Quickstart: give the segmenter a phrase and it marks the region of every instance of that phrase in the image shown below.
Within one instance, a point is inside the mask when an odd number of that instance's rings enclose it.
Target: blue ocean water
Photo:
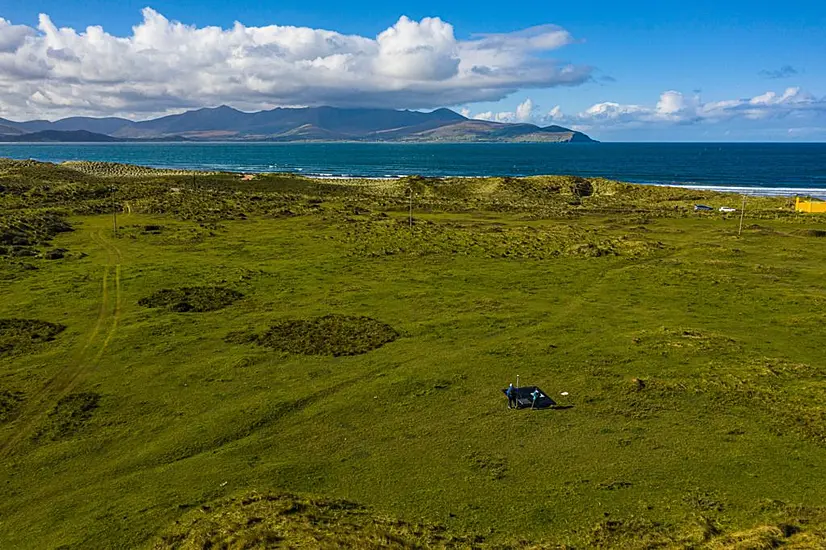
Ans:
[[[543,174],[566,174],[590,177],[600,176],[629,182],[693,186],[763,194],[807,194],[826,197],[826,144],[687,144],[665,143],[533,144],[502,143],[498,144],[398,144],[320,143],[285,144],[273,143],[128,143],[106,144],[21,144],[0,144],[0,157],[58,162],[69,160],[109,161],[157,167],[250,172],[289,172],[328,177],[393,177],[415,174],[427,176],[519,176]]]

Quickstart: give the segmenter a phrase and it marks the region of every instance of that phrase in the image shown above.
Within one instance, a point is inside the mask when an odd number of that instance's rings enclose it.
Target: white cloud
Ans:
[[[470,116],[468,113],[464,115],[474,119],[508,123],[520,122],[521,123],[533,123],[537,117],[537,107],[529,97],[517,106],[515,111],[509,111],[497,112],[489,111]],[[466,113],[464,109],[462,114]]]
[[[436,17],[415,21],[402,16],[394,25],[373,38],[316,29],[284,26],[248,27],[236,22],[231,28],[196,27],[169,20],[148,7],[130,36],[118,38],[97,25],[81,31],[57,27],[46,14],[41,15],[36,29],[0,20],[0,113],[9,116],[61,116],[67,114],[159,114],[188,108],[228,103],[243,109],[259,109],[282,105],[321,105],[425,108],[501,99],[518,90],[580,84],[590,79],[591,68],[550,61],[546,54],[573,42],[570,33],[551,24],[506,34],[477,35],[468,40],[457,40],[452,25]]]
[[[509,123],[515,121],[515,113],[511,112],[497,112],[487,111],[472,116],[473,119],[491,121],[496,122]]]
[[[599,120],[619,120],[636,117],[641,113],[647,112],[647,108],[636,105],[623,105],[612,102],[604,102],[592,106],[579,116],[585,118]]]
[[[457,75],[459,62],[458,47],[453,32],[453,27],[437,18],[425,18],[419,23],[402,16],[394,26],[381,33],[377,39],[379,49],[378,56],[374,59],[375,73],[404,80],[417,81],[437,81],[446,80]]]
[[[671,116],[679,116],[687,107],[686,101],[682,93],[675,91],[667,91],[662,94],[656,106],[656,112],[661,115],[666,117]]]
[[[591,129],[617,127],[637,127],[659,125],[713,124],[727,121],[781,119],[792,117],[815,118],[826,115],[826,98],[819,99],[796,88],[788,88],[780,95],[771,91],[751,98],[719,101],[703,103],[698,95],[688,97],[677,91],[667,91],[662,93],[656,105],[651,107],[641,105],[610,102],[596,104],[576,115],[569,117],[552,116],[553,120],[575,124]]]
[[[800,88],[792,87],[779,94],[771,91],[751,98],[708,102],[703,102],[697,92],[692,95],[685,95],[679,91],[671,90],[662,93],[655,105],[627,104],[607,101],[595,104],[576,114],[566,115],[559,104],[544,114],[530,98],[518,105],[515,111],[484,112],[471,116],[476,119],[500,122],[529,122],[540,126],[561,125],[581,132],[666,128],[678,126],[707,125],[722,123],[748,123],[762,120],[762,128],[782,128],[782,131],[795,136],[815,134],[810,128],[822,128],[826,121],[826,97],[819,99],[804,92]]]
[[[534,115],[535,107],[531,99],[529,98],[517,106],[515,117],[517,121],[522,122],[530,122]]]
[[[13,52],[19,48],[28,37],[34,35],[34,30],[26,26],[20,25],[13,25],[8,21],[0,17],[0,53],[9,52]]]
[[[560,120],[564,119],[565,116],[561,108],[562,107],[558,105],[553,108],[547,113],[546,118],[551,121]]]

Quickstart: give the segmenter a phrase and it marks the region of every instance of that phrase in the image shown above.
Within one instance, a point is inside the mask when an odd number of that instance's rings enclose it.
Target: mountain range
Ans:
[[[248,113],[226,106],[204,108],[144,121],[134,121],[122,118],[71,117],[55,121],[40,120],[17,122],[0,118],[0,141],[30,142],[35,141],[142,141],[146,140],[239,141],[357,141],[380,142],[594,142],[588,135],[559,126],[542,127],[526,123],[507,123],[470,119],[446,108],[428,112],[382,109],[348,109],[329,107],[284,108]]]

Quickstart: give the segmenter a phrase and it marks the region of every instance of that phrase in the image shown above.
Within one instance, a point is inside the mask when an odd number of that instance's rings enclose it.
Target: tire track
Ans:
[[[110,327],[100,348],[92,363],[92,368],[97,368],[98,365],[113,337],[118,327],[121,315],[122,306],[121,297],[121,269],[122,255],[119,249],[105,238],[101,230],[97,236],[98,242],[107,249],[108,259],[109,265],[114,264],[115,272],[114,278],[115,294],[115,300]]]
[[[84,379],[85,375],[97,368],[117,329],[121,315],[121,267],[122,255],[119,249],[105,238],[103,229],[89,235],[92,241],[106,250],[107,262],[103,268],[99,299],[100,305],[97,318],[82,346],[70,355],[67,368],[61,369],[28,399],[16,422],[12,426],[16,431],[6,442],[0,442],[0,457],[6,457],[22,442],[32,436],[46,415],[59,400],[67,395]],[[111,275],[114,266],[114,306],[110,308],[111,296],[110,290]],[[106,323],[110,323],[104,340],[99,344],[101,330]],[[97,352],[90,361],[90,356],[97,346]]]

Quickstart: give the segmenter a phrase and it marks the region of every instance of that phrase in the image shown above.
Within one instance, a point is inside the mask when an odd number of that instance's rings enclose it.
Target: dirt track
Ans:
[[[106,251],[106,263],[103,267],[99,298],[99,311],[95,324],[79,347],[72,351],[66,362],[66,367],[44,382],[41,388],[29,397],[21,413],[12,426],[14,433],[7,441],[0,443],[0,457],[6,457],[12,453],[34,434],[44,418],[60,399],[71,393],[85,378],[87,374],[97,368],[117,330],[121,314],[121,286],[120,282],[122,255],[119,249],[109,239],[104,230],[95,230],[88,234],[93,243]],[[111,286],[114,286],[114,301],[112,297]]]

